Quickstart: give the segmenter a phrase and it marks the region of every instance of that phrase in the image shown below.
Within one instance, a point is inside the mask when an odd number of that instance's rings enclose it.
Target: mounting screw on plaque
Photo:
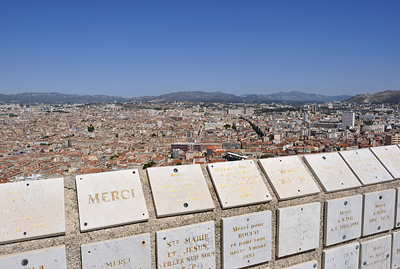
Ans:
[[[397,226],[400,226],[400,222],[399,223],[398,221]]]
[[[313,265],[313,268],[316,268],[317,266],[317,264],[315,262]]]
[[[358,249],[359,248],[358,244],[356,247],[355,245],[355,249]]]
[[[347,205],[349,203],[346,201],[345,200],[344,205]]]
[[[177,170],[179,169],[175,168],[174,167],[173,172],[177,173],[179,171]]]
[[[184,203],[183,205],[186,209],[188,207],[188,203]]]
[[[363,265],[367,265],[367,262],[365,261],[364,260]]]
[[[342,238],[345,239],[346,237],[346,235],[343,235]]]
[[[23,259],[21,262],[22,265],[24,266],[28,265],[28,260],[27,259]]]
[[[378,226],[377,229],[380,230],[381,228],[381,226]]]
[[[391,256],[388,254],[387,253],[386,258],[389,258]]]

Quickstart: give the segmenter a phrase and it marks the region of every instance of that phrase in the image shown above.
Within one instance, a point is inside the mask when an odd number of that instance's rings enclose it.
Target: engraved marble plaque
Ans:
[[[297,156],[290,156],[288,157],[271,158],[265,159],[260,159],[259,162],[264,171],[267,175],[268,179],[277,195],[279,200],[283,200],[319,193],[319,189],[310,174]]]
[[[341,246],[334,248],[323,250],[323,268],[326,269],[336,268],[351,269],[355,269],[359,268],[359,243],[353,243],[347,245]]]
[[[364,194],[364,211],[363,232],[363,236],[369,235],[381,232],[386,231],[394,227],[395,208],[395,196],[396,192],[395,189],[391,189],[385,191],[369,193]]]
[[[76,175],[76,183],[79,209],[80,227],[81,231],[87,231],[143,221],[149,218],[141,183],[137,169],[126,170],[92,174]]]
[[[44,269],[48,268],[67,269],[66,255],[65,246],[60,246],[58,247],[50,248],[33,251],[26,252],[4,256],[0,257],[0,268],[9,269],[19,269],[17,268],[26,269]]]
[[[357,176],[363,185],[368,185],[393,180],[393,178],[386,169],[369,149],[365,148],[366,149],[362,149],[347,151],[340,152],[340,155],[344,158],[347,163]]]
[[[175,268],[216,268],[214,222],[212,221],[166,230],[156,232],[157,252],[157,268],[166,268],[170,269]]]
[[[363,195],[361,195],[354,196],[330,200],[326,200],[325,205],[326,210],[325,217],[325,229],[324,244],[328,246],[339,243],[348,241],[357,238],[361,237],[362,223]]]
[[[397,196],[396,213],[396,218],[395,227],[400,227],[400,188],[398,188],[397,191]]]
[[[271,211],[265,211],[263,212],[255,213],[238,216],[227,218],[222,218],[222,224],[223,234],[222,247],[223,251],[222,258],[223,268],[229,269],[246,267],[271,260]]]
[[[386,146],[370,148],[370,149],[374,154],[383,164],[389,171],[394,178],[399,179],[400,177],[400,148],[395,145],[390,145],[392,146]]]
[[[393,233],[392,248],[392,269],[399,269],[400,267],[400,231]]]
[[[317,260],[312,260],[314,261],[311,261],[299,264],[294,265],[289,267],[285,267],[284,269],[314,269],[318,268],[318,264]]]
[[[138,269],[151,268],[151,248],[150,233],[140,235],[122,238],[114,240],[110,240],[102,242],[87,244],[81,246],[82,260],[82,269],[93,268],[127,268]]]
[[[252,160],[248,161],[239,161],[219,163],[208,164],[207,168],[210,174],[220,202],[223,209],[235,207],[272,201],[272,198],[255,164]]]
[[[310,203],[312,204],[307,204],[283,208],[279,208],[277,214],[278,223],[277,240],[278,247],[277,248],[277,256],[281,257],[302,252],[313,249],[318,248],[319,244],[320,218],[320,203]]]
[[[390,268],[391,258],[391,242],[392,238],[391,234],[386,236],[380,237],[376,239],[371,240],[361,243],[361,251],[360,268]]]
[[[0,244],[37,238],[65,234],[65,217],[64,194],[64,183],[63,178],[55,178],[51,179],[0,184]]]
[[[214,204],[203,174],[200,165],[196,163],[196,165],[172,166],[164,167],[148,168],[147,171],[154,200],[157,217],[169,216],[187,213],[210,210],[214,209]]]
[[[359,187],[362,186],[360,182],[354,174],[341,157],[336,151],[331,153],[326,153],[307,155],[303,157],[306,162],[310,168],[313,172],[317,179],[321,184],[326,193],[343,190]]]

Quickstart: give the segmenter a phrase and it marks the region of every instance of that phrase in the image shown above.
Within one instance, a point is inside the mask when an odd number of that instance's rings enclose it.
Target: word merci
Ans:
[[[259,228],[263,228],[264,223],[258,223],[254,224],[242,226],[233,227],[233,232],[237,234],[238,241],[230,245],[230,247],[235,250],[230,251],[230,256],[233,256],[239,254],[242,256],[242,259],[248,259],[256,256],[255,250],[261,249],[267,247],[266,240],[266,236],[261,234]]]
[[[167,243],[167,248],[177,249],[172,251],[167,252],[168,257],[174,259],[170,261],[163,262],[160,266],[162,268],[173,266],[180,265],[181,269],[189,269],[196,268],[196,263],[192,264],[200,259],[208,258],[214,256],[215,256],[215,252],[205,252],[208,248],[209,234],[203,234],[201,235],[193,236],[185,238],[183,241],[179,240],[173,240]],[[184,266],[184,262],[191,262],[190,266]],[[203,253],[194,254],[200,251]],[[180,246],[184,244],[184,248]],[[179,251],[183,249],[184,251],[183,252]],[[181,257],[186,256],[188,257]]]
[[[121,191],[114,191],[99,193],[93,194],[95,195],[89,194],[88,197],[89,201],[87,202],[90,204],[94,204],[102,202],[109,202],[118,200],[122,199],[124,200],[128,199],[133,198],[135,197],[134,193],[134,189],[129,190],[125,189]]]

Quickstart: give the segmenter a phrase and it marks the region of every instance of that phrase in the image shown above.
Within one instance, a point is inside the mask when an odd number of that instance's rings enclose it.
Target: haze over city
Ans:
[[[0,92],[6,94],[26,92],[54,92],[84,94],[102,94],[126,97],[162,94],[179,91],[220,91],[241,95],[296,91],[331,95],[369,93],[399,89],[400,57],[399,47],[400,5],[398,1],[198,1],[56,1],[0,1]]]

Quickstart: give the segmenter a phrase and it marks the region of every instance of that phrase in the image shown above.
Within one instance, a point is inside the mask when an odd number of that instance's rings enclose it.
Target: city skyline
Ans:
[[[27,92],[57,92],[75,94],[101,94],[125,97],[134,97],[184,91],[224,92],[239,95],[298,91],[328,95],[353,95],[399,89],[400,53],[398,49],[400,20],[398,16],[400,5],[397,1],[378,2],[374,1],[337,1],[333,2],[295,1],[218,1],[186,2],[182,1],[152,2],[145,3],[126,1],[111,2],[103,1],[89,2],[1,1],[0,9],[0,34],[3,38],[0,47],[0,93],[8,94]]]

